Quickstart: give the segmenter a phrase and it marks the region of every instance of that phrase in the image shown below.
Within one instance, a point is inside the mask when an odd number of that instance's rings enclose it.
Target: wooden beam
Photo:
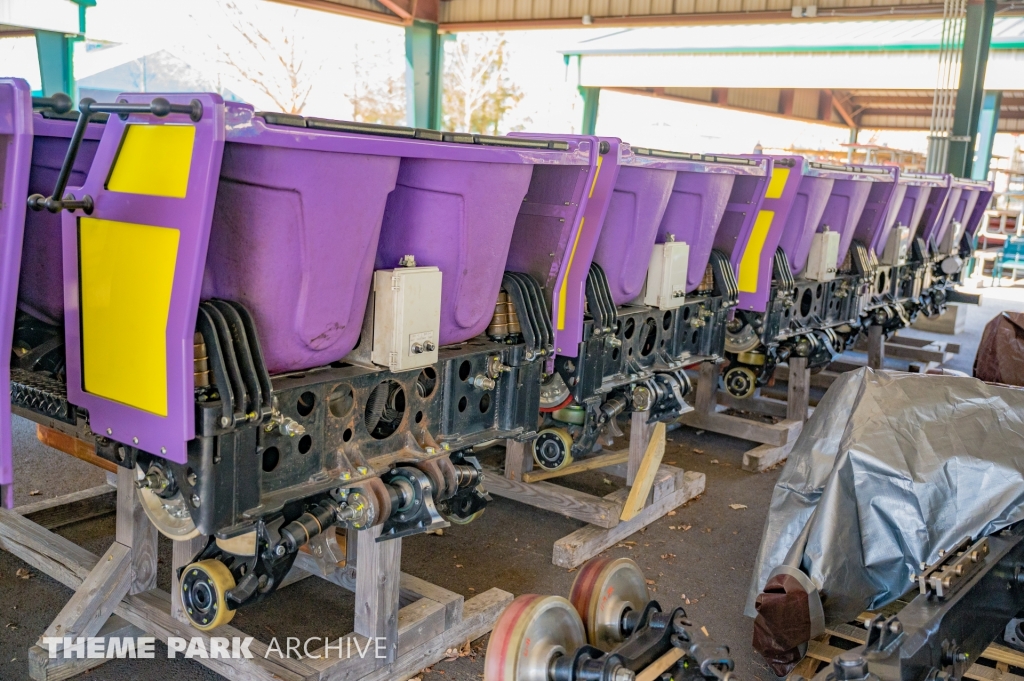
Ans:
[[[630,450],[621,450],[623,451],[612,452],[574,462],[558,470],[552,471],[543,471],[527,473],[522,476],[522,482],[531,483],[611,466],[627,462],[630,456]]]
[[[620,516],[620,520],[626,522],[636,517],[645,506],[655,478],[664,455],[666,443],[665,435],[666,429],[664,422],[658,422],[653,429],[648,440],[645,452],[636,473]]]
[[[484,485],[489,493],[592,524],[599,527],[610,528],[618,524],[622,505],[601,498],[552,483],[546,482],[525,483],[509,480],[492,469],[484,468]]]

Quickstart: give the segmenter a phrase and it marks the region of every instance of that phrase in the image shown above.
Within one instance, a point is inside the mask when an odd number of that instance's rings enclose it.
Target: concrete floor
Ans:
[[[731,647],[738,676],[746,681],[771,681],[775,678],[750,646],[752,622],[741,614],[778,469],[755,475],[740,470],[742,453],[752,445],[734,438],[684,428],[670,434],[664,461],[707,474],[706,493],[613,549],[607,555],[633,557],[653,582],[654,596],[670,608],[689,598],[686,608],[697,629],[704,625],[712,638]],[[551,565],[552,542],[582,526],[579,522],[496,498],[480,520],[465,527],[451,527],[441,536],[419,536],[404,540],[402,569],[470,598],[493,586],[515,593],[567,594],[575,573]],[[0,551],[0,680],[27,679],[26,653],[71,596],[70,590],[34,570],[26,581],[15,574],[27,565]],[[263,604],[240,611],[232,624],[264,641],[273,636],[341,636],[351,630],[353,599],[349,593],[312,577],[286,588]],[[16,418],[14,425],[18,505],[101,484],[106,474],[86,464],[46,449],[36,441],[32,424]],[[87,678],[116,680],[141,678],[212,679],[221,678],[192,660],[167,660],[159,647],[156,660],[114,660],[90,672]],[[1024,284],[1013,288],[983,289],[983,305],[969,308],[967,330],[957,338],[963,350],[948,366],[969,372],[984,323],[1003,310],[1024,311]],[[423,681],[482,679],[485,638],[474,643],[472,655],[440,663],[423,675]],[[95,552],[103,551],[113,539],[114,524],[112,515],[62,528],[59,533]],[[601,473],[573,476],[572,485],[583,490],[607,495],[613,488]],[[162,538],[159,585],[169,588],[170,546]],[[746,509],[733,510],[729,504],[744,504]]]

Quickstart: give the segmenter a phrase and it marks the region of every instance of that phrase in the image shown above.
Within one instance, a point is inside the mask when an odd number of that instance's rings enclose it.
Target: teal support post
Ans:
[[[946,171],[958,177],[966,178],[971,176],[972,164],[984,89],[984,84],[995,9],[997,0],[968,0],[960,77]]]
[[[588,135],[594,135],[596,130],[596,125],[599,105],[600,87],[586,87],[580,86],[578,89],[584,101],[584,107],[581,134]]]
[[[442,121],[443,69],[443,38],[438,32],[438,24],[416,20],[406,28],[406,72],[407,116],[408,126],[440,130]]]
[[[990,91],[985,92],[980,113],[977,146],[970,177],[975,180],[987,180],[991,161],[994,139],[997,129],[1001,105],[1002,91]]]
[[[59,92],[66,93],[74,99],[73,50],[74,42],[77,36],[48,31],[38,30],[35,33],[43,96],[50,96]]]

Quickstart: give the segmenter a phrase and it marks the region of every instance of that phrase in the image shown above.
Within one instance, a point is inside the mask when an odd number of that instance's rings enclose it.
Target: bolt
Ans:
[[[481,374],[474,377],[471,382],[474,387],[485,390],[490,390],[495,389],[496,383],[493,379]]]
[[[280,557],[284,556],[286,552],[286,548],[282,545],[279,544],[275,549],[275,556],[276,554],[279,558]]]
[[[360,473],[358,474],[364,475],[368,472],[368,468],[364,466],[358,466],[356,470]]]
[[[191,501],[192,505],[196,508],[200,508],[201,502],[200,498],[198,494],[193,494],[191,497]]]
[[[166,447],[161,447],[160,449],[160,453],[163,455],[167,455],[167,451]]]
[[[231,422],[229,418],[223,415],[220,419],[220,424],[222,428],[227,428],[230,424]]]
[[[435,452],[435,448],[431,446],[429,446],[425,448],[426,453],[429,454],[434,454]]]
[[[112,435],[112,430],[111,428],[107,428],[106,431],[107,435]]]
[[[346,471],[342,472],[341,477],[343,480],[347,480],[351,479],[352,475],[350,471]]]
[[[421,354],[424,350],[423,345],[419,343],[414,343],[411,347],[411,354]]]
[[[433,352],[436,348],[436,344],[432,341],[427,340],[424,344],[423,347],[426,352]]]
[[[137,445],[139,444],[139,440],[138,437],[133,437],[132,442],[133,440],[133,444]]]
[[[127,453],[125,447],[119,446],[116,451],[116,455],[119,462],[124,462],[127,457]]]
[[[636,677],[634,672],[623,667],[619,667],[614,673],[612,677],[612,681],[634,681]]]
[[[189,485],[194,487],[197,481],[197,477],[196,472],[192,471],[187,474],[186,478]]]

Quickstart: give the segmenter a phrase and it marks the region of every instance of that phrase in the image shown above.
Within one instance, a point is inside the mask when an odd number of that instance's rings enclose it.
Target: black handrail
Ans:
[[[94,203],[92,196],[86,195],[77,200],[71,195],[64,195],[70,175],[90,119],[93,115],[103,113],[118,115],[125,120],[129,114],[141,114],[164,117],[172,113],[189,115],[192,121],[197,122],[201,120],[204,108],[199,100],[194,99],[188,104],[173,104],[163,97],[156,97],[149,103],[98,103],[90,98],[83,98],[79,104],[80,114],[54,189],[49,198],[37,193],[28,197],[28,207],[36,211],[45,209],[52,213],[58,213],[62,210],[74,211],[81,209],[87,214],[92,213]],[[39,98],[52,100],[54,110],[60,112],[56,107],[61,94],[50,98]]]

